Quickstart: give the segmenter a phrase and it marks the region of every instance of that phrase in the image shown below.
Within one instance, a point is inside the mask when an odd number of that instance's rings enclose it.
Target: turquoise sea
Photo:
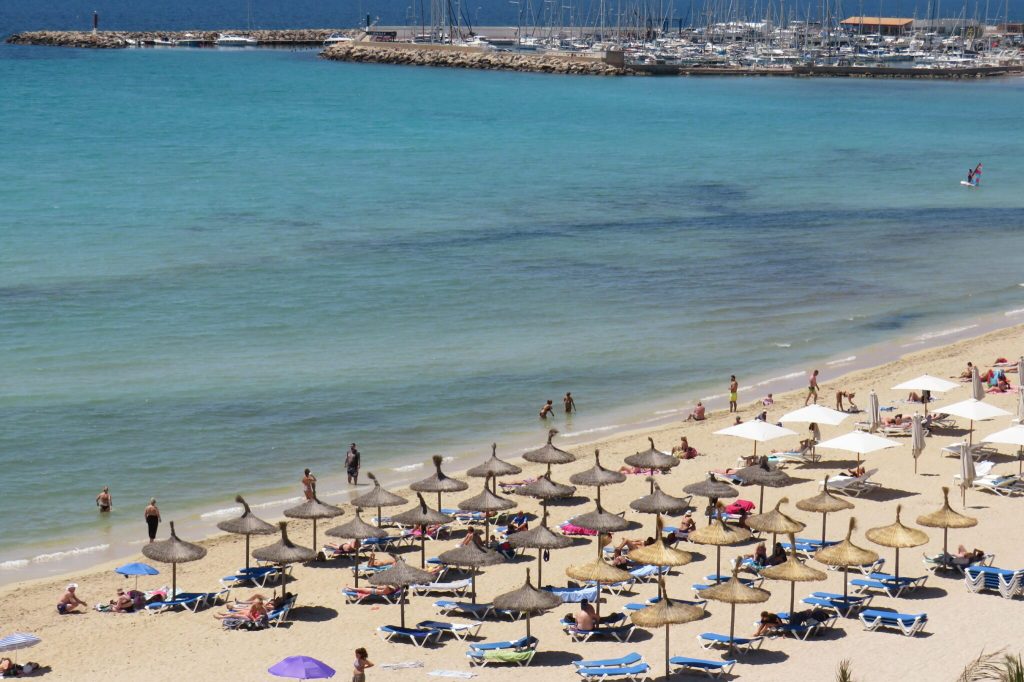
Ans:
[[[483,457],[494,440],[506,457],[543,438],[536,414],[544,400],[572,391],[582,411],[571,423],[555,420],[570,442],[672,413],[700,397],[721,393],[732,372],[746,385],[822,366],[825,379],[879,354],[1015,321],[1024,308],[1020,255],[1024,242],[1024,80],[917,82],[766,79],[601,79],[327,63],[310,51],[139,50],[110,52],[0,47],[0,472],[0,581],[54,571],[135,549],[145,536],[141,510],[151,495],[194,536],[205,533],[237,491],[265,506],[297,496],[303,466],[319,474],[328,500],[340,501],[342,455],[349,441],[359,442],[366,467],[395,482],[433,455]],[[104,484],[113,487],[115,513],[99,521],[92,500]],[[985,163],[981,190],[962,188],[958,182],[978,162]]]

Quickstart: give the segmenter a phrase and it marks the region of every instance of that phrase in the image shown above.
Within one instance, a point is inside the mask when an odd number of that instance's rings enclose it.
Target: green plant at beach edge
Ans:
[[[839,663],[836,673],[835,682],[854,682],[851,669],[851,664],[849,659],[842,659]]]
[[[987,654],[983,651],[967,665],[956,682],[979,682],[987,680],[993,680],[997,682],[1024,682],[1024,662],[1020,654],[1015,655],[1005,654],[1003,650],[999,650]]]

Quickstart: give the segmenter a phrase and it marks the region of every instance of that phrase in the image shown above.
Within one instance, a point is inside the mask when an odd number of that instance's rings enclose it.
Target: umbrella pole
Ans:
[[[377,526],[378,528],[382,528],[382,509],[379,505],[377,508],[378,513],[377,516]]]
[[[895,576],[898,581],[899,578],[899,550],[898,546],[895,550]]]
[[[827,512],[822,512],[823,519],[822,526],[822,535],[821,540],[824,545],[826,534],[826,530]]]
[[[601,486],[597,486],[597,504],[600,505],[601,503]]]
[[[762,513],[764,508],[764,485],[761,485],[760,488],[759,508],[759,513]]]
[[[666,623],[665,630],[665,677],[667,681],[670,676],[669,666],[670,650],[670,625]]]
[[[730,637],[730,641],[729,646],[730,650],[735,650],[734,639],[735,613],[735,603],[731,604]]]
[[[317,544],[317,520],[315,517],[313,520],[313,546],[312,548],[314,552],[317,552],[316,548]]]
[[[471,603],[476,604],[477,595],[475,577],[476,579],[476,570],[471,568]]]
[[[402,593],[400,596],[400,610],[401,614],[400,618],[402,627],[405,627],[405,614],[404,609],[406,597],[406,592],[408,588],[402,588]]]
[[[654,490],[654,481],[653,479],[654,469],[650,469],[649,475],[651,478],[649,490],[649,494],[653,494]]]
[[[526,617],[526,634],[527,638],[531,637],[531,621],[530,614],[531,613],[527,612]]]
[[[538,554],[537,558],[538,562],[538,574],[537,583],[538,587],[542,586],[542,560],[543,550],[538,548]]]
[[[171,598],[172,600],[177,597],[176,584],[176,563],[172,563],[172,591]]]
[[[721,583],[720,559],[721,561],[721,547],[719,544],[716,548],[716,584]]]
[[[421,569],[425,568],[425,526],[420,525],[420,529],[421,535],[420,534],[421,554]]]
[[[946,556],[948,556],[948,528],[944,528],[943,553]]]
[[[794,613],[795,601],[795,582],[791,582],[791,594],[789,614],[791,619]]]
[[[250,559],[249,555],[250,551],[250,535],[246,533],[245,538],[245,563],[246,571],[248,572],[250,568]]]
[[[358,588],[359,572],[359,549],[357,546],[354,550],[354,557],[353,569],[355,577],[355,587]]]
[[[846,606],[846,602],[848,597],[848,566],[844,566],[844,591],[843,595],[844,601],[844,606]]]
[[[441,507],[441,493],[439,490],[437,493],[437,508],[440,513]]]

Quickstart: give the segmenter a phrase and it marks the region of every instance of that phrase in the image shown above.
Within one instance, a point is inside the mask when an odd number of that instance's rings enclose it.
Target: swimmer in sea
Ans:
[[[550,416],[553,416],[553,400],[547,400],[545,405],[541,409],[538,416],[542,419],[546,419]]]
[[[108,486],[104,486],[100,494],[97,495],[96,500],[96,505],[98,506],[101,513],[107,513],[111,511],[112,505],[112,496],[110,495]]]

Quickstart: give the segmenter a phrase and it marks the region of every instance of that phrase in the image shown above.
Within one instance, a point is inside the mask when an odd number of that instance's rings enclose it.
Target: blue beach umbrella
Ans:
[[[136,576],[135,587],[137,591],[138,586],[138,576],[145,575],[158,575],[159,571],[155,568],[147,564],[140,562],[133,562],[116,568],[115,572],[126,577],[131,576]]]
[[[293,656],[284,659],[268,668],[268,672],[276,676],[297,679],[320,679],[333,677],[336,671],[332,668],[319,660],[305,656]]]

